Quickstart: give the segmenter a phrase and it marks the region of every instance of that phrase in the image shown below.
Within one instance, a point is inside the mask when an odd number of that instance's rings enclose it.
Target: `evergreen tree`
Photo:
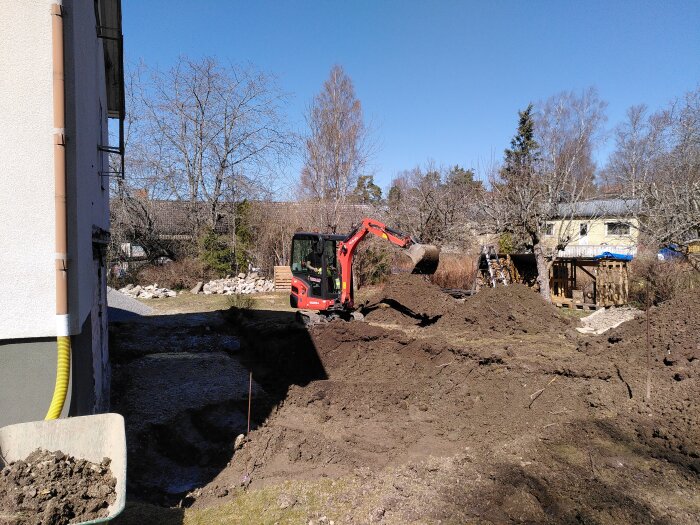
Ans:
[[[516,182],[521,182],[524,176],[529,179],[533,174],[534,167],[539,155],[539,145],[535,139],[534,122],[532,113],[533,109],[533,105],[529,104],[525,110],[519,112],[519,122],[517,132],[511,141],[511,148],[505,150],[504,165],[501,175],[505,183]]]
[[[379,204],[382,200],[382,189],[374,183],[374,179],[372,175],[365,175],[358,178],[356,187],[351,196],[351,201],[360,204]]]

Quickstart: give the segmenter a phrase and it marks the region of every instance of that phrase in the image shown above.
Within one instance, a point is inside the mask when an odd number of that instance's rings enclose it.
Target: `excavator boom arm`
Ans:
[[[439,255],[439,250],[433,246],[422,245],[415,243],[411,237],[387,226],[381,222],[370,218],[365,218],[338,246],[338,261],[340,268],[340,278],[341,282],[340,303],[347,308],[353,308],[352,266],[354,254],[358,244],[369,234],[382,238],[399,247],[406,250],[416,266],[421,268],[421,273],[434,273]]]

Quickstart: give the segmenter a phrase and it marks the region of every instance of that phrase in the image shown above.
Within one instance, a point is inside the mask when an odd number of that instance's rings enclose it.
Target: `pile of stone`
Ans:
[[[216,294],[231,295],[261,293],[270,292],[274,290],[274,282],[270,280],[260,277],[258,273],[253,272],[248,274],[241,273],[236,276],[228,276],[222,279],[211,280],[207,283],[199,282],[191,291],[192,294],[202,293],[207,295]]]
[[[613,328],[615,328],[624,322],[631,320],[643,314],[641,310],[628,306],[624,306],[603,308],[597,310],[593,313],[586,317],[581,318],[580,322],[584,326],[575,329],[581,333],[599,335]]]
[[[156,299],[168,297],[174,297],[178,294],[173,290],[166,288],[161,288],[156,284],[145,286],[130,284],[118,290],[120,292],[135,298],[144,299]]]

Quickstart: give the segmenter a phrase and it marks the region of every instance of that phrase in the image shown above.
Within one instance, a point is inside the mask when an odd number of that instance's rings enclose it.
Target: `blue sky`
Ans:
[[[516,128],[518,109],[562,91],[595,86],[608,105],[609,129],[622,120],[629,105],[644,103],[655,109],[700,84],[700,0],[660,1],[411,1],[250,0],[246,2],[217,0],[122,0],[126,63],[144,62],[165,70],[181,55],[193,57],[213,55],[224,61],[252,64],[277,76],[280,87],[294,96],[287,112],[296,129],[304,130],[303,112],[326,78],[333,63],[341,64],[351,77],[380,147],[374,162],[377,181],[385,188],[396,173],[432,159],[438,164],[474,167],[502,154]],[[288,166],[290,178],[298,174],[299,161]],[[603,160],[613,141],[599,151],[598,160]]]

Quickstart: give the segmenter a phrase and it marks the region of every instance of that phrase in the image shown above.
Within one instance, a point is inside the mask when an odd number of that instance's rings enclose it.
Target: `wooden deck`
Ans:
[[[592,303],[576,303],[571,300],[559,297],[553,297],[552,302],[556,307],[563,308],[583,310],[590,310],[592,311],[602,307],[603,306],[598,306]]]

